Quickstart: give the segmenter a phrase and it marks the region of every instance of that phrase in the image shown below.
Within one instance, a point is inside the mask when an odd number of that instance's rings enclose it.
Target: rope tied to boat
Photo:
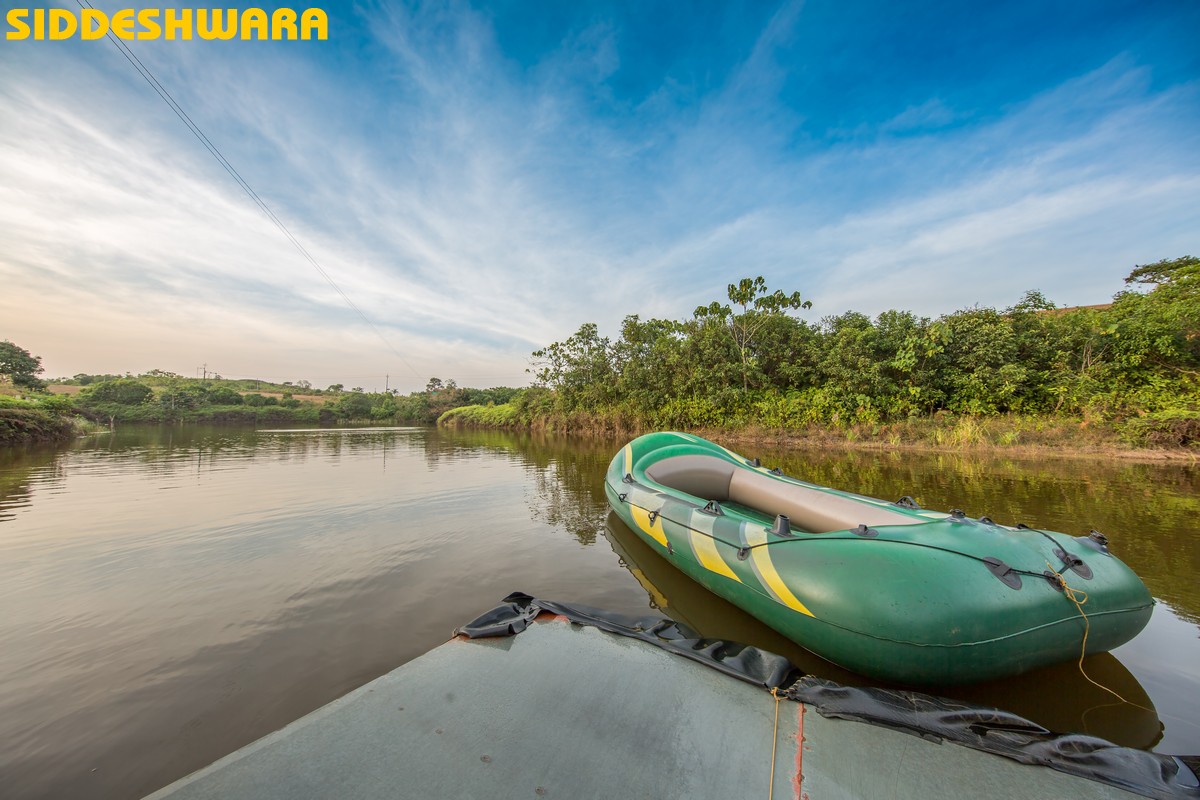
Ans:
[[[775,711],[774,728],[772,742],[771,764],[768,796],[768,800],[773,800],[773,789],[774,781],[778,731],[779,710],[780,702],[787,696],[780,693],[777,687],[772,687],[771,693],[775,700]]]
[[[1089,676],[1084,668],[1083,663],[1086,653],[1086,645],[1090,628],[1090,623],[1082,606],[1088,601],[1088,593],[1083,590],[1073,588],[1067,582],[1064,576],[1047,561],[1046,566],[1048,570],[1054,577],[1067,599],[1074,603],[1084,621],[1085,627],[1081,645],[1081,652],[1077,665],[1082,675],[1087,681],[1114,696],[1122,702],[1142,708],[1136,704],[1132,703],[1110,688],[1096,681]]]

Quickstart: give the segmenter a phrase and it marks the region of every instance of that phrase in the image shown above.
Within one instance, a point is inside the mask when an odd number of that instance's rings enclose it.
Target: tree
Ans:
[[[1117,377],[1134,409],[1144,411],[1177,404],[1186,396],[1194,404],[1200,379],[1200,258],[1186,256],[1135,267],[1125,282],[1153,285],[1150,292],[1127,290],[1116,295],[1112,307],[1106,315],[1107,327],[1104,334],[1111,337],[1110,360]]]
[[[241,394],[237,391],[229,387],[223,386],[210,388],[206,392],[206,399],[210,404],[217,405],[242,405],[244,402]]]
[[[369,417],[372,407],[371,398],[360,391],[353,390],[349,393],[343,394],[336,403],[336,410],[344,419],[364,419]]]
[[[620,338],[613,347],[613,361],[618,374],[617,385],[620,399],[641,408],[658,408],[677,393],[677,386],[682,376],[681,356],[684,328],[680,323],[671,320],[653,319],[642,321],[638,315],[629,315],[623,320]]]
[[[153,394],[153,390],[148,386],[132,378],[121,378],[116,380],[107,381],[96,384],[87,391],[87,397],[94,401],[127,405],[137,405],[146,401]]]
[[[1189,255],[1172,260],[1164,259],[1147,265],[1137,265],[1125,279],[1125,283],[1152,284],[1159,286],[1167,284],[1191,282],[1193,289],[1200,280],[1200,259]]]
[[[28,351],[5,339],[0,345],[0,376],[7,376],[14,385],[30,388],[40,388],[43,384],[36,376],[44,371],[42,366],[40,357],[31,355]]]
[[[760,276],[754,278],[743,278],[736,284],[728,284],[727,295],[732,303],[741,307],[741,313],[735,313],[729,305],[721,305],[717,300],[706,306],[699,306],[693,314],[698,319],[711,321],[724,327],[734,343],[740,357],[743,389],[749,389],[749,374],[752,357],[752,347],[755,337],[764,326],[775,317],[785,315],[787,311],[811,308],[811,301],[803,300],[798,290],[788,295],[781,290],[769,292],[764,278]]]
[[[534,385],[555,389],[566,410],[582,407],[600,405],[612,399],[615,369],[613,348],[609,338],[600,336],[596,323],[584,323],[579,330],[562,342],[555,342],[544,348],[533,352],[531,362],[534,373]]]

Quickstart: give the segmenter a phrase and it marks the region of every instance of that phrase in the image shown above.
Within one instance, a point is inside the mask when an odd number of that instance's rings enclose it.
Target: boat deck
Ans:
[[[1136,796],[1112,786],[863,723],[825,718],[798,702],[781,701],[775,734],[776,702],[768,692],[643,642],[544,615],[518,636],[469,640],[459,637],[292,724],[149,796],[154,800],[356,798],[771,798],[892,798],[1042,800],[1047,797],[1120,798]]]

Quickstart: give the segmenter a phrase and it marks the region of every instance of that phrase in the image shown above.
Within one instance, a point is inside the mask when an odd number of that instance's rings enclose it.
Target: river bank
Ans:
[[[1154,461],[1200,462],[1200,437],[1186,425],[1173,426],[1168,422],[1140,419],[1120,423],[1035,415],[972,416],[941,413],[927,417],[915,417],[889,423],[781,428],[748,423],[719,426],[683,426],[689,432],[726,443],[804,448],[930,452],[991,452],[1040,457],[1106,457]],[[611,438],[631,438],[654,429],[632,416],[613,411],[535,416],[524,414],[513,404],[495,406],[470,406],[453,409],[439,417],[439,427],[544,432]]]
[[[0,407],[0,446],[12,446],[28,444],[39,444],[65,441],[91,432],[97,428],[92,423],[68,413],[29,407]]]

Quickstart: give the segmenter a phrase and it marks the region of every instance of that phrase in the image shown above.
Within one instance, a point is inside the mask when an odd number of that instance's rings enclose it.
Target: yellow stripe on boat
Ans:
[[[768,546],[756,546],[767,542],[767,531],[755,525],[745,525],[744,534],[747,545],[751,546],[750,557],[759,574],[763,579],[768,589],[780,602],[797,611],[809,616],[815,616],[790,590],[781,577],[770,558]]]
[[[624,451],[624,463],[625,467],[624,472],[627,475],[632,473],[632,465],[633,461],[632,450],[632,445],[630,444],[625,446]]]
[[[742,582],[721,557],[717,549],[714,539],[703,533],[689,529],[690,540],[693,550],[702,566],[712,572],[723,575],[736,581]]]
[[[650,512],[637,506],[631,506],[630,509],[632,517],[642,531],[648,534],[665,547],[668,543],[665,533],[662,526],[662,516],[657,514],[652,524],[650,520]]]

